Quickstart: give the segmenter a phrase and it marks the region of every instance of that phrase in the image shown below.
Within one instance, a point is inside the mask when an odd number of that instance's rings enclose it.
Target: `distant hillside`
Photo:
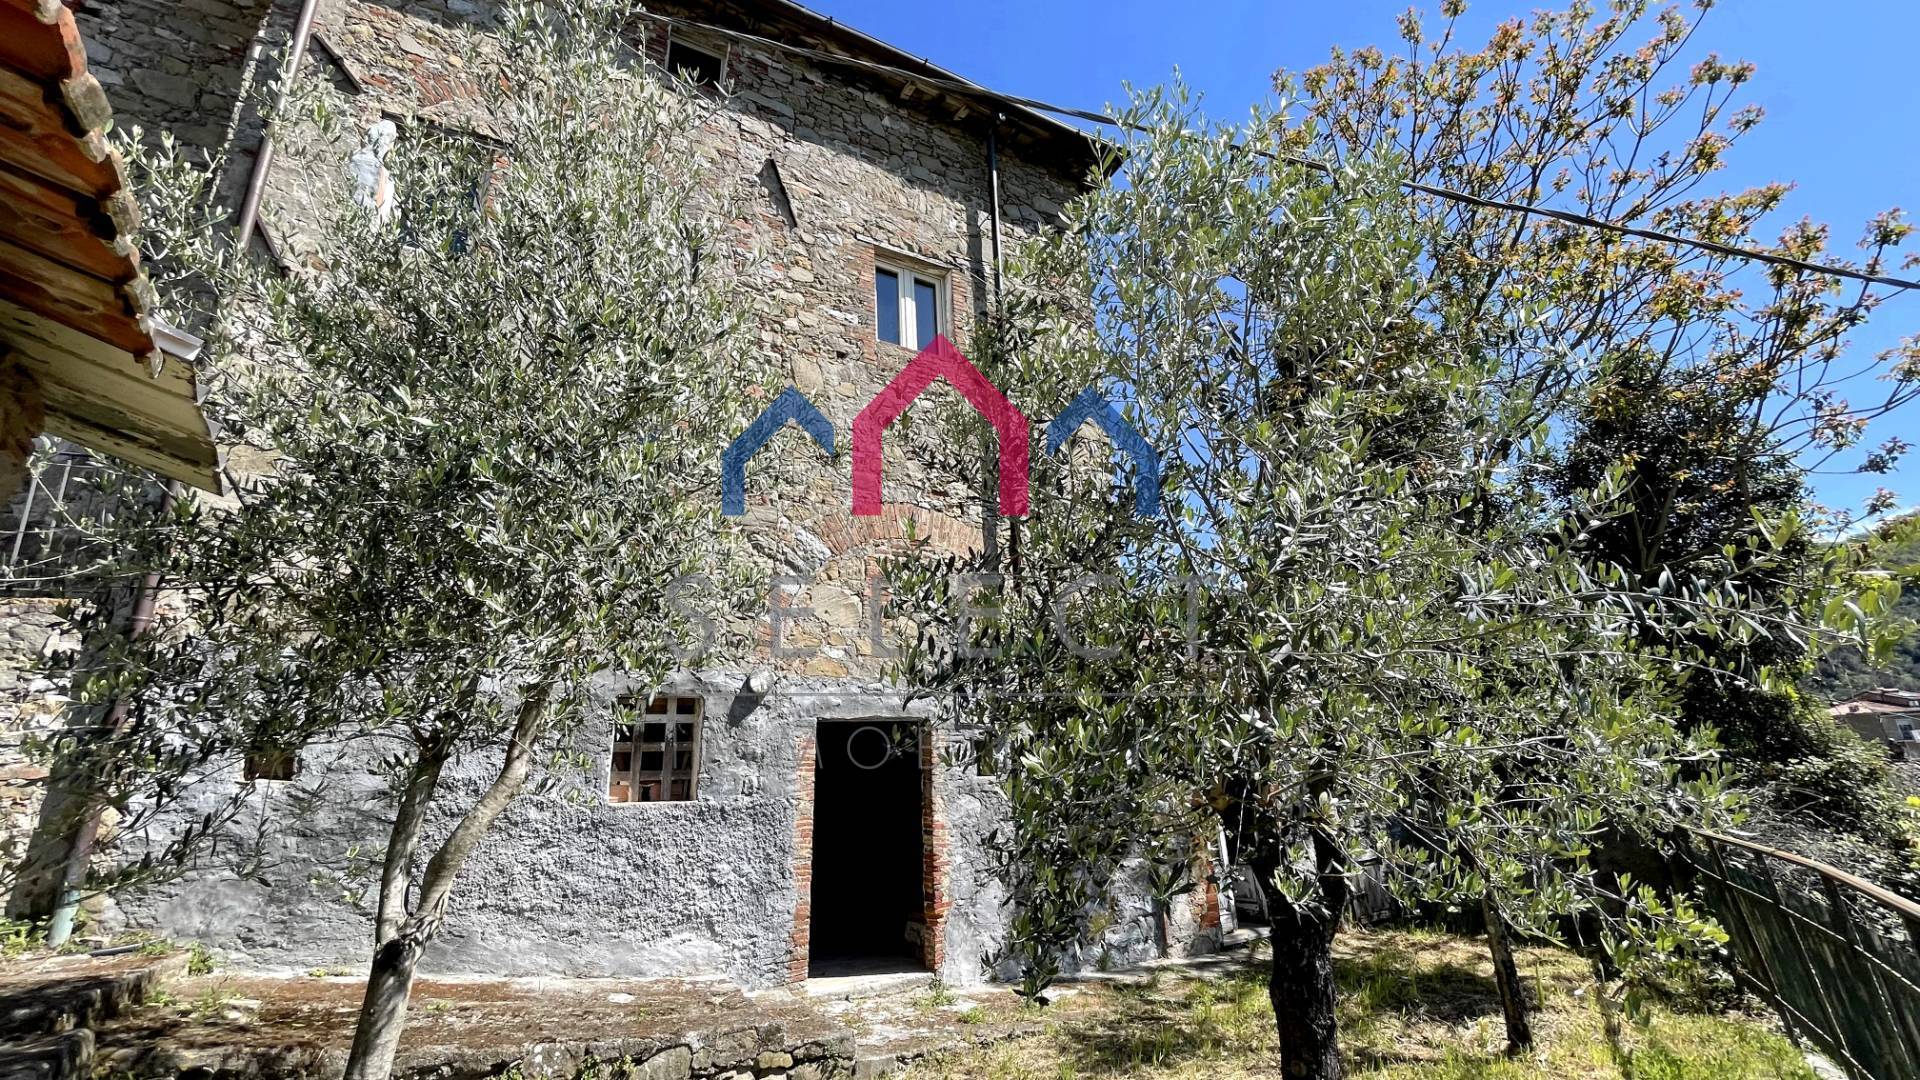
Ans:
[[[1920,629],[1896,645],[1892,656],[1884,667],[1871,667],[1856,649],[1839,649],[1821,660],[1807,682],[1808,690],[1830,700],[1841,700],[1865,689],[1880,687],[1920,689]],[[1889,522],[1877,531],[1887,546],[1875,557],[1875,564],[1903,577],[1903,591],[1894,611],[1906,619],[1920,621],[1920,511]]]

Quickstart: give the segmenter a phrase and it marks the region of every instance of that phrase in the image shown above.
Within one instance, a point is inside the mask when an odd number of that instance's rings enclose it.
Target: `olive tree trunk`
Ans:
[[[422,876],[418,900],[412,910],[407,909],[408,871],[446,756],[442,751],[423,751],[411,771],[396,814],[382,871],[375,949],[343,1080],[388,1080],[406,1020],[409,999],[418,961],[443,925],[455,879],[469,856],[494,822],[526,784],[536,744],[545,724],[551,687],[543,684],[532,689],[521,703],[499,773],[432,856]]]
[[[1337,992],[1331,947],[1336,919],[1302,915],[1297,908],[1291,918],[1283,914],[1274,920],[1271,937],[1272,953],[1269,994],[1276,1019],[1283,1075],[1291,1080],[1339,1080],[1343,1075],[1336,1018]]]
[[[1352,890],[1346,876],[1346,861],[1328,835],[1316,829],[1313,836],[1319,896],[1296,904],[1283,899],[1270,902],[1272,963],[1269,978],[1269,996],[1275,1015],[1283,1075],[1291,1080],[1340,1080],[1343,1076],[1336,1015],[1338,991],[1331,947]],[[1278,865],[1261,866],[1264,880],[1275,880]]]
[[[1482,896],[1482,907],[1488,938],[1494,977],[1501,998],[1509,1055],[1520,1054],[1532,1048],[1533,1040],[1530,1026],[1529,1007],[1512,949],[1510,928],[1500,912],[1491,891]]]

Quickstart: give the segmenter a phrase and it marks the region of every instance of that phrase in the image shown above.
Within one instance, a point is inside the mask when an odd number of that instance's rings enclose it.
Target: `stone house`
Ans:
[[[869,581],[884,556],[917,545],[958,552],[992,542],[978,493],[933,482],[891,436],[881,513],[852,515],[846,456],[829,461],[793,434],[779,437],[748,476],[745,517],[779,612],[746,662],[684,672],[665,688],[606,681],[607,720],[573,746],[592,769],[520,800],[468,864],[448,927],[425,963],[441,970],[646,976],[722,976],[757,987],[852,971],[927,970],[959,985],[995,975],[1008,912],[986,852],[1001,813],[996,779],[964,754],[969,743],[879,677]],[[740,209],[739,235],[766,254],[755,283],[757,341],[844,438],[858,412],[938,333],[964,350],[993,290],[999,251],[1056,219],[1102,164],[1095,140],[787,0],[652,4],[637,33],[650,64],[683,75],[715,104],[700,141],[714,180]],[[257,243],[281,258],[298,257],[304,209],[322,185],[343,185],[352,148],[280,129],[273,154],[263,155],[252,95],[291,54],[361,123],[472,125],[450,36],[484,24],[488,6],[475,0],[132,0],[76,5],[97,70],[127,119],[231,151],[230,192],[260,189]],[[214,859],[181,880],[120,898],[104,917],[225,948],[252,963],[306,967],[362,964],[370,943],[369,881],[351,872],[384,842],[391,800],[371,767],[379,747],[346,746],[239,764],[204,785],[210,803],[247,784],[250,804],[219,846],[251,866],[243,875]],[[1210,948],[1230,907],[1207,884],[1159,920],[1142,896],[1125,898],[1086,962]],[[479,792],[491,773],[485,762],[462,762],[441,785],[453,807]],[[617,729],[612,706],[622,698],[644,704],[641,724]],[[252,162],[264,155],[274,164],[256,184]]]
[[[1864,691],[1832,706],[1830,712],[1835,722],[1846,726],[1864,739],[1888,749],[1895,756],[1905,760],[1920,760],[1920,691],[1883,688]]]

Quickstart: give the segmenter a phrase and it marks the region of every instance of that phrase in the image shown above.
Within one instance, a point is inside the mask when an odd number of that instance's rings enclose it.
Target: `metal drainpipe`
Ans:
[[[987,148],[990,189],[990,214],[991,244],[993,263],[992,299],[997,310],[1001,296],[1002,276],[1001,209],[1000,174],[997,156],[997,130],[1004,116],[996,113],[988,132]]]
[[[262,140],[252,168],[236,231],[236,251],[244,252],[252,236],[274,151],[272,127],[274,119],[285,107],[291,82],[298,74],[311,33],[319,0],[303,0],[293,31],[287,64],[281,73],[280,86],[273,112],[262,135]]]
[[[997,131],[1005,115],[996,112],[987,132],[987,157],[990,203],[990,241],[993,263],[991,290],[990,318],[995,324],[996,343],[999,328],[997,324],[1001,314],[1003,263],[1001,231],[1001,191],[997,144]],[[983,530],[983,544],[986,556],[997,569],[999,552],[999,519],[996,505],[990,502],[984,513],[987,527]],[[1014,570],[1020,569],[1020,538],[1018,520],[1009,520],[1008,525],[1008,548]],[[988,498],[993,498],[989,487]]]

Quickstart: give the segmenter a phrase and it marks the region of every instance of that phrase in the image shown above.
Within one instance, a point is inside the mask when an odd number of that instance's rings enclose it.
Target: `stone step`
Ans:
[[[83,1027],[33,1040],[0,1045],[0,1080],[87,1080],[91,1075],[94,1056],[94,1039],[91,1029]]]
[[[159,957],[57,957],[0,975],[0,1044],[29,1041],[74,1030],[89,1028],[140,1003],[167,980],[184,974],[188,960],[184,954]]]
[[[95,1059],[95,1025],[144,1001],[165,980],[185,973],[187,958],[181,957],[52,957],[0,973],[0,1080],[90,1080]]]

